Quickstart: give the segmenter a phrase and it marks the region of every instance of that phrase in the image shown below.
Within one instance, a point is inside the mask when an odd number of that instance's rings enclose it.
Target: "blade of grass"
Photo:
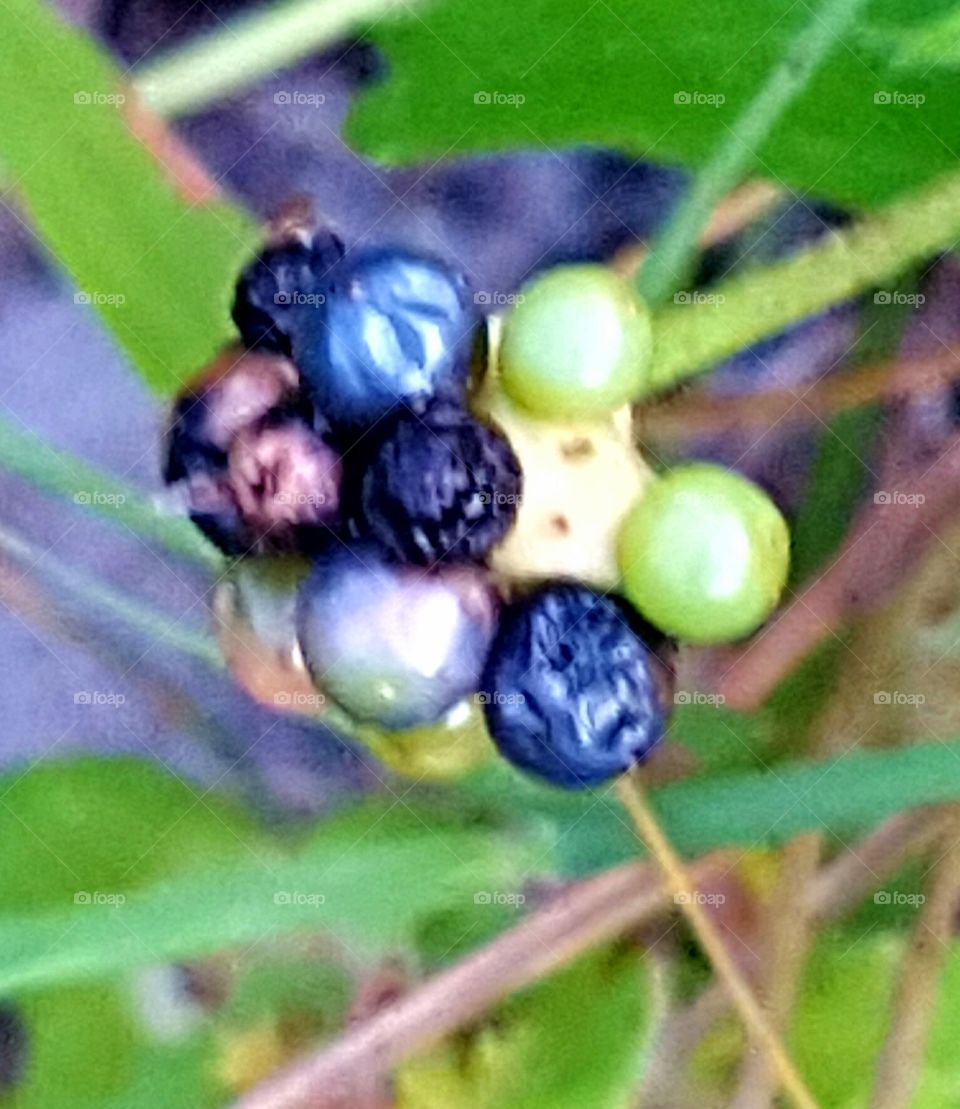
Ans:
[[[472,901],[477,891],[511,888],[522,876],[528,853],[487,828],[467,825],[443,810],[418,810],[389,797],[375,799],[322,823],[295,853],[260,848],[237,862],[195,864],[185,873],[112,898],[117,891],[101,890],[103,902],[74,903],[62,909],[0,915],[0,990],[3,994],[98,977],[114,978],[143,964],[176,961],[293,932],[331,930],[349,938],[351,945],[378,952],[400,943],[418,920],[459,901]]]
[[[653,389],[666,389],[705,370],[722,359],[817,312],[895,278],[907,268],[929,262],[931,256],[952,246],[960,233],[960,171],[950,171],[922,189],[779,263],[756,268],[716,285],[714,302],[664,305],[654,313]]]
[[[145,541],[158,543],[173,553],[195,560],[214,570],[223,568],[223,558],[187,518],[162,515],[152,500],[132,486],[94,467],[72,454],[55,447],[44,439],[0,414],[0,467],[18,475],[45,492],[62,497],[82,508],[128,528]]]
[[[722,197],[739,183],[752,168],[759,150],[780,118],[806,86],[814,72],[831,49],[841,45],[841,36],[867,5],[867,0],[823,0],[818,9],[811,11],[809,20],[799,31],[785,54],[739,115],[703,169],[699,172],[654,244],[653,250],[641,269],[638,281],[639,290],[653,306],[659,304],[688,280],[701,235],[713,209]]]
[[[31,573],[36,574],[76,597],[89,609],[114,617],[149,640],[153,644],[160,644],[185,653],[215,669],[223,669],[224,662],[216,641],[201,631],[193,630],[151,608],[139,599],[127,596],[73,566],[69,566],[6,529],[0,526],[0,551],[11,557]]]
[[[269,5],[262,10],[231,20],[222,30],[200,37],[175,52],[167,52],[134,70],[134,83],[151,109],[167,117],[199,111],[220,98],[239,92],[279,69],[285,69],[314,52],[337,42],[350,32],[388,15],[393,10],[411,11],[420,0],[295,0],[289,3]]]

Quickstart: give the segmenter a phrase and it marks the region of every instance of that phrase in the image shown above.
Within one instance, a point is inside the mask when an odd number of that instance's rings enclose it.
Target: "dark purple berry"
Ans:
[[[511,607],[504,615],[484,675],[481,697],[490,734],[506,759],[528,773],[565,788],[583,788],[609,779],[646,757],[663,735],[664,719],[658,688],[658,659],[634,631],[628,611],[615,600],[576,584],[547,587]]]
[[[465,389],[478,315],[467,293],[465,281],[441,262],[398,250],[380,249],[351,252],[333,271],[324,289],[325,299],[318,309],[299,312],[291,350],[315,404],[338,432],[355,433],[370,427],[400,403],[420,412],[437,395],[460,401]]]
[[[319,688],[339,703],[355,719],[391,729],[404,729],[435,722],[452,706],[476,691],[496,625],[498,599],[484,572],[473,566],[450,567],[429,572],[388,562],[377,549],[362,544],[349,548],[341,545],[328,551],[316,561],[310,576],[303,584],[298,601],[298,638],[305,662]]]
[[[521,495],[522,477],[519,463],[504,435],[479,422],[459,406],[442,403],[432,405],[422,417],[407,410],[393,418],[376,443],[361,479],[359,512],[361,529],[397,558],[426,566],[444,560],[481,560],[500,541],[513,524]]]
[[[243,271],[237,284],[232,315],[246,347],[287,354],[291,351],[293,332],[306,310],[317,307],[322,302],[331,271],[343,258],[344,248],[339,238],[324,229],[264,249]]]

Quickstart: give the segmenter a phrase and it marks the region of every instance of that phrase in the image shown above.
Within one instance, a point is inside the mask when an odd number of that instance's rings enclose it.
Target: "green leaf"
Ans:
[[[501,1006],[492,1028],[485,1029],[467,1046],[449,1045],[404,1067],[398,1077],[398,1109],[524,1109],[534,1105],[541,1109],[626,1108],[635,1083],[648,1016],[647,983],[641,959],[635,951],[603,949],[590,954]]]
[[[677,782],[652,791],[652,800],[669,839],[684,853],[693,857],[715,848],[732,845],[780,845],[806,830],[828,833],[831,840],[849,841],[903,810],[960,798],[960,741],[930,743],[889,750],[854,750],[833,760],[784,762],[767,771],[745,771]],[[643,850],[610,787],[571,794],[537,784],[500,764],[480,772],[457,787],[463,797],[501,812],[503,821],[526,817],[537,822],[554,842],[554,850],[563,872],[581,876],[636,857]]]
[[[248,855],[264,834],[234,805],[200,787],[193,786],[146,761],[129,758],[102,759],[83,757],[61,761],[51,761],[11,771],[0,780],[0,913],[4,916],[29,910],[80,911],[98,895],[124,894],[185,866]]]
[[[859,943],[843,934],[828,936],[817,945],[806,966],[799,996],[794,1010],[789,1046],[796,1064],[809,1083],[818,1104],[849,1109],[866,1103],[876,1055],[882,1045],[902,941],[895,937],[867,937]]]
[[[116,100],[125,96],[120,73],[87,35],[64,24],[51,8],[37,0],[9,0],[0,9],[0,36],[4,43],[4,64],[0,70],[0,113],[9,123],[0,129],[0,159],[49,249],[99,311],[121,346],[154,389],[168,393],[211,358],[232,333],[228,311],[234,273],[253,248],[256,231],[249,218],[225,202],[193,207],[180,200],[152,157],[127,128]]]
[[[703,166],[758,88],[779,64],[810,15],[809,7],[764,0],[745,5],[729,0],[655,3],[650,0],[611,0],[585,9],[577,0],[537,0],[523,5],[497,0],[478,6],[466,0],[447,0],[406,18],[376,25],[369,33],[389,58],[390,78],[363,95],[348,121],[347,137],[372,157],[393,163],[506,147],[556,148],[584,142],[615,146],[647,159]],[[768,138],[756,147],[753,171],[849,204],[877,204],[953,165],[953,123],[960,108],[960,87],[939,81],[922,59],[907,73],[882,50],[865,50],[854,29],[836,40],[832,52]],[[872,4],[871,19],[882,8],[892,34],[909,35],[930,20],[930,8]],[[874,99],[884,92],[926,97],[921,107]]]
[[[954,71],[960,68],[960,12],[951,6],[951,10],[928,17],[921,16],[912,26],[866,25],[860,30],[860,41],[873,53],[889,58],[891,65],[902,69]]]
[[[133,1022],[128,998],[114,984],[92,983],[42,993],[23,999],[17,1007],[27,1032],[26,1068],[22,1081],[17,1085],[13,1102],[14,1109],[48,1109],[55,1105],[73,1106],[77,1109],[98,1109],[104,1100],[126,1093],[136,1067],[137,1054],[145,1047],[144,1031]]]
[[[167,829],[172,839],[159,861],[154,854],[163,842],[125,843],[126,824],[111,823],[110,812],[74,821],[77,848],[58,838],[58,848],[79,865],[95,855],[97,867],[56,869],[68,860],[39,858],[47,873],[42,885],[28,873],[39,851],[3,853],[3,879],[19,884],[13,895],[0,897],[0,993],[122,973],[143,964],[186,959],[277,934],[326,929],[343,932],[353,947],[379,951],[410,939],[418,921],[450,905],[471,904],[477,892],[508,889],[525,874],[526,853],[484,824],[437,808],[417,810],[392,798],[372,800],[321,824],[294,850],[271,846],[265,838],[240,842],[225,861],[174,848],[176,824]],[[49,833],[41,812],[21,804],[21,822],[42,841]],[[129,882],[123,865],[142,878],[141,845],[154,860],[152,882]],[[34,782],[31,796],[45,808],[54,794]],[[185,856],[183,873],[168,876],[177,856]],[[77,799],[62,795],[59,802],[69,808]],[[94,872],[100,885],[92,890],[86,884]],[[116,779],[118,796],[125,791],[124,776]],[[124,797],[116,803],[134,811],[134,803]],[[30,913],[24,906],[43,906]]]

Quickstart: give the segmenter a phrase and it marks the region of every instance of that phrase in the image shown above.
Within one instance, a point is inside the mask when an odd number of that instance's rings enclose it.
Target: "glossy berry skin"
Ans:
[[[753,632],[767,619],[779,601],[789,571],[789,532],[782,515],[765,492],[744,477],[717,465],[698,463],[678,468],[654,482],[628,516],[620,536],[619,553],[625,595],[643,616],[662,631],[692,643],[707,644],[737,640]]]
[[[319,306],[332,270],[344,256],[344,247],[339,238],[324,229],[265,249],[244,269],[237,283],[232,316],[246,347],[289,355],[292,347],[292,333],[307,309]]]
[[[310,395],[337,431],[360,433],[400,404],[420,412],[435,395],[460,400],[464,392],[477,319],[463,279],[440,262],[397,250],[380,249],[351,252],[333,272],[321,310],[300,313],[292,351]]]
[[[406,409],[391,420],[374,446],[361,481],[359,515],[362,529],[396,558],[428,566],[441,561],[482,560],[512,526],[521,496],[522,480],[519,464],[507,440],[496,430],[479,422],[459,406],[440,402],[431,406],[421,418]]]
[[[502,387],[509,397],[524,409],[543,418],[572,419],[602,416],[636,399],[648,389],[652,339],[649,311],[625,279],[607,266],[588,264],[556,267],[539,276],[522,289],[519,300],[506,321],[500,357]]]
[[[489,731],[503,756],[521,769],[552,784],[573,790],[606,781],[646,757],[662,736],[664,721],[656,675],[660,663],[632,628],[629,613],[615,600],[573,583],[547,587],[509,608],[503,617],[483,679],[482,699]]]
[[[497,599],[482,570],[465,566],[432,572],[391,564],[374,547],[339,547],[318,559],[298,598],[298,640],[306,663],[319,689],[339,703],[355,720],[394,730],[410,728],[436,721],[455,704],[477,689],[496,624]]]

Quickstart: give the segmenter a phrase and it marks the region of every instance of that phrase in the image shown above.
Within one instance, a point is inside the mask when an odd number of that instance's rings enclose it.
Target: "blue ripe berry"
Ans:
[[[400,403],[420,412],[435,395],[461,400],[465,387],[478,316],[468,298],[464,280],[438,261],[395,250],[381,249],[354,252],[335,268],[324,291],[326,301],[316,309],[299,313],[291,351],[316,406],[339,432],[357,433],[370,427]]]
[[[330,273],[343,257],[344,248],[340,239],[325,229],[266,248],[243,270],[236,287],[232,316],[246,347],[290,355],[292,334],[307,308],[318,304],[330,279]]]
[[[629,612],[616,601],[578,585],[566,584],[548,587],[517,603],[505,613],[484,674],[482,696],[488,728],[502,755],[519,768],[560,787],[575,789],[603,782],[645,758],[662,736],[665,721],[657,682],[658,659],[633,630]]]
[[[433,572],[388,563],[376,549],[362,545],[331,550],[318,559],[298,598],[298,638],[304,659],[317,687],[337,701],[355,720],[397,730],[434,722],[459,701],[477,689],[495,627],[498,601],[484,574],[478,568],[464,566]]]
[[[504,536],[513,524],[522,489],[521,468],[507,440],[497,431],[477,421],[461,407],[443,402],[432,405],[422,417],[406,409],[391,420],[376,441],[361,480],[359,512],[361,529],[398,559],[429,566],[439,561],[481,560]]]

